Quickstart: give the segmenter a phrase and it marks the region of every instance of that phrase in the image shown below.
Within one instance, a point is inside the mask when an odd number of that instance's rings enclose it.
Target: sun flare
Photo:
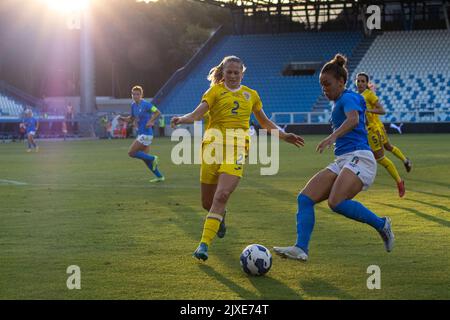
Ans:
[[[45,4],[51,9],[61,13],[68,13],[78,11],[82,11],[88,7],[90,0],[38,0]]]

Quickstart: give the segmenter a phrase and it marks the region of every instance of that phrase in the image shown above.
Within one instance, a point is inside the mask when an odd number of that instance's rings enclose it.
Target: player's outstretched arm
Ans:
[[[287,133],[280,129],[275,123],[270,120],[262,109],[258,111],[253,112],[257,120],[261,126],[263,128],[278,136],[280,140],[281,139],[298,147],[304,146],[304,139],[301,137],[292,133]],[[275,132],[271,131],[275,129]]]
[[[178,125],[183,124],[187,124],[195,122],[193,121],[198,121],[202,119],[204,115],[208,110],[208,105],[205,101],[201,103],[200,103],[196,109],[192,112],[184,115],[180,117],[173,117],[171,120],[171,127],[174,128]]]

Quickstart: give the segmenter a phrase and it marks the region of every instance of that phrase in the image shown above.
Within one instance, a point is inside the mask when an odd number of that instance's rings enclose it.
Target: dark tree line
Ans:
[[[130,0],[94,0],[92,8],[92,35],[95,58],[96,95],[103,96],[129,97],[129,90],[133,84],[143,84],[146,96],[153,96],[175,70],[183,66],[215,29],[222,25],[230,24],[231,16],[227,9],[184,0],[163,0],[147,3]],[[79,95],[79,54],[80,30],[67,28],[67,17],[58,16],[35,1],[21,0],[1,0],[0,5],[0,78],[36,97],[56,95]]]

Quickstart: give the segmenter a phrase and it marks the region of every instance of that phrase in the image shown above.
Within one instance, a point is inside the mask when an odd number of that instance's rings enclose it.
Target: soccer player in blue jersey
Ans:
[[[26,129],[26,134],[28,143],[28,147],[27,152],[31,152],[34,147],[35,152],[39,152],[39,148],[34,139],[35,134],[39,127],[39,124],[36,118],[33,117],[33,112],[29,109],[28,108],[25,112],[24,124]]]
[[[298,196],[297,229],[297,240],[294,246],[284,247],[274,247],[274,251],[283,257],[304,261],[308,259],[308,251],[309,243],[315,222],[314,205],[328,199],[328,205],[333,211],[351,219],[370,225],[382,236],[387,253],[392,250],[394,243],[394,235],[391,229],[391,222],[388,217],[380,218],[358,201],[352,200],[360,191],[365,190],[373,183],[376,175],[377,163],[369,146],[365,124],[365,118],[366,104],[362,96],[345,88],[348,76],[345,57],[337,53],[334,59],[325,64],[321,71],[320,82],[324,93],[329,100],[334,102],[331,120],[333,129],[333,133],[319,143],[316,150],[320,152],[334,144],[335,161],[326,168],[317,173],[307,184]]]
[[[133,102],[131,106],[131,115],[126,117],[120,116],[119,119],[128,122],[133,122],[137,127],[137,137],[131,146],[128,152],[128,155],[133,158],[137,158],[143,160],[149,169],[155,174],[156,177],[149,182],[161,182],[165,180],[164,177],[158,169],[158,156],[148,154],[150,144],[152,143],[153,137],[153,132],[152,128],[156,120],[160,114],[160,111],[151,103],[143,100],[143,90],[141,86],[134,86],[132,89],[132,96]]]

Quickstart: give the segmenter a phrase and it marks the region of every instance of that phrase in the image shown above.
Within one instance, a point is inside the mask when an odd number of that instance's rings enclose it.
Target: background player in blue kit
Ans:
[[[352,200],[361,190],[366,190],[375,181],[377,163],[369,146],[365,124],[365,115],[366,107],[364,99],[361,95],[350,91],[345,88],[348,76],[345,57],[338,54],[322,68],[320,76],[320,83],[326,97],[334,103],[331,120],[333,129],[333,133],[319,143],[316,150],[320,152],[334,144],[335,161],[326,168],[317,173],[307,184],[298,196],[297,229],[297,240],[294,246],[284,247],[274,247],[274,251],[283,257],[304,261],[308,260],[308,246],[315,222],[314,209],[315,204],[327,199],[329,207],[334,211],[351,219],[368,224],[378,231],[384,242],[386,250],[390,253],[394,244],[394,235],[391,229],[391,223],[388,217],[380,218],[359,202]]]
[[[131,106],[131,115],[126,117],[120,116],[119,119],[129,122],[133,122],[137,127],[137,137],[130,147],[128,154],[131,157],[143,160],[150,170],[155,174],[156,177],[149,182],[160,182],[165,180],[165,179],[158,169],[158,156],[148,154],[150,144],[152,143],[153,137],[153,132],[152,128],[156,120],[160,114],[160,112],[152,103],[143,100],[143,90],[141,86],[134,86],[132,89],[132,96],[133,102]]]
[[[34,139],[35,134],[39,127],[39,124],[36,118],[33,117],[33,112],[29,109],[28,108],[25,112],[25,117],[24,122],[28,144],[28,147],[27,152],[31,152],[33,148],[37,153],[39,150],[39,148]]]

